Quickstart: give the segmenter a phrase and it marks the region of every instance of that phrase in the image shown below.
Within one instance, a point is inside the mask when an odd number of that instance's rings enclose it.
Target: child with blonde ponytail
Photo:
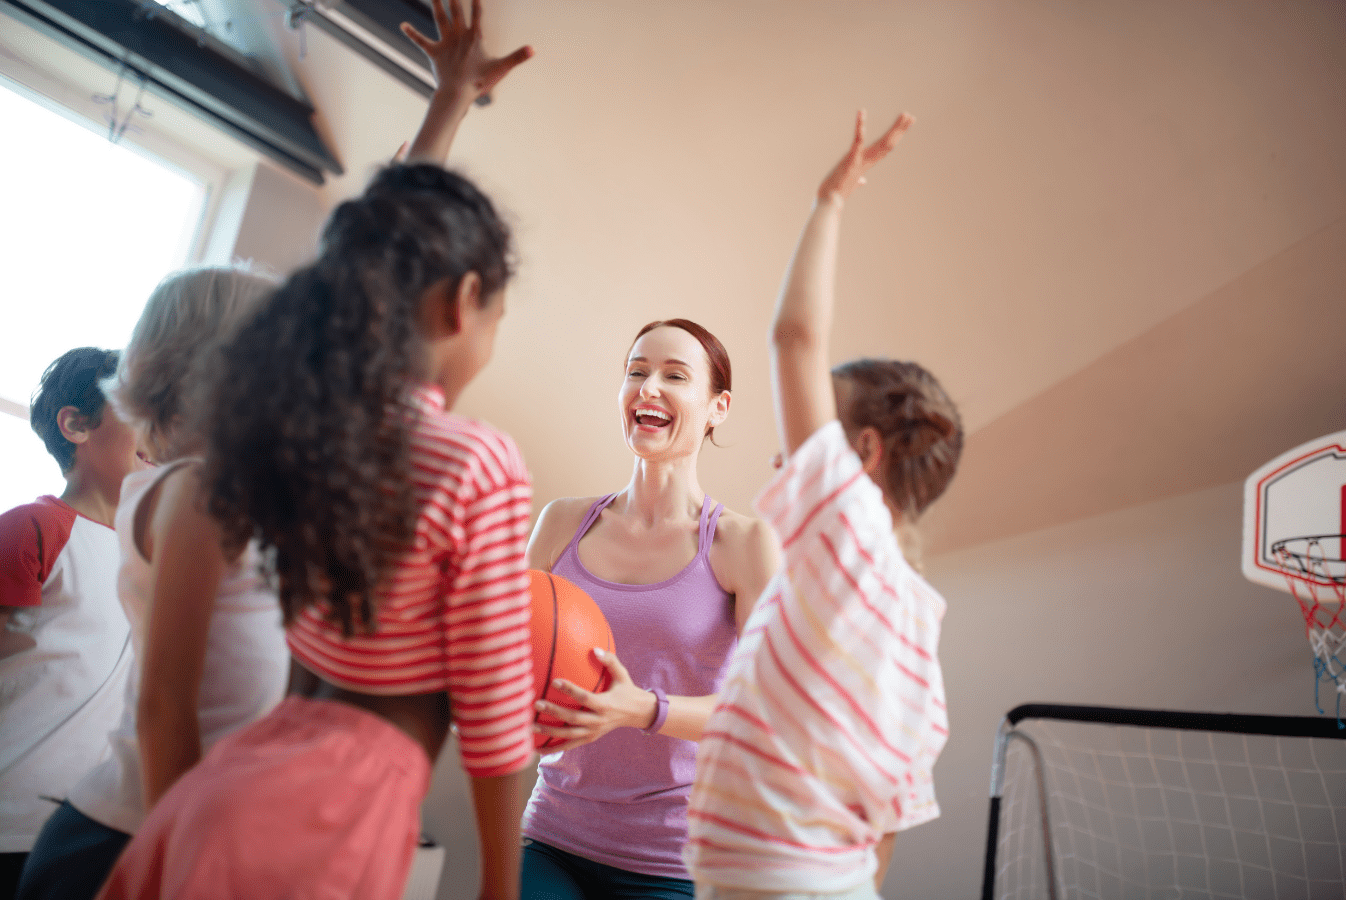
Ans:
[[[891,151],[913,120],[905,114],[873,145],[865,147],[861,113],[850,151],[823,181],[779,298],[771,331],[773,385],[784,466],[756,501],[758,512],[779,532],[786,562],[754,608],[699,748],[685,857],[701,900],[758,900],[772,896],[872,900],[883,877],[895,832],[937,817],[932,767],[948,736],[942,678],[936,652],[944,601],[907,561],[897,534],[913,535],[917,517],[947,488],[963,446],[958,411],[932,376],[915,363],[862,359],[827,368],[841,210],[867,170]]]

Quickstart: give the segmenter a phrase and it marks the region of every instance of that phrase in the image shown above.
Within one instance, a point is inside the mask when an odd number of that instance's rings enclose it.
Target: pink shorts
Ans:
[[[385,719],[343,703],[290,697],[264,718],[224,738],[160,800],[121,856],[100,896],[112,900],[123,898],[361,898],[395,900],[402,895],[419,833],[419,807],[429,787],[431,764],[420,745]]]

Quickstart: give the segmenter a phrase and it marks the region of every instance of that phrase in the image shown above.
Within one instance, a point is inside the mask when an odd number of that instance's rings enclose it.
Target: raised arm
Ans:
[[[846,198],[864,181],[864,174],[891,151],[914,120],[904,112],[880,139],[866,147],[864,143],[864,111],[858,112],[852,146],[819,186],[816,203],[802,233],[778,299],[770,332],[773,393],[782,452],[787,459],[808,437],[837,416],[828,360],[841,215]]]
[[[505,57],[490,58],[481,47],[481,0],[472,0],[472,22],[467,23],[459,0],[451,0],[447,11],[442,0],[433,0],[433,12],[438,34],[434,39],[423,35],[408,23],[403,23],[402,30],[427,56],[437,84],[421,126],[406,153],[406,161],[444,164],[459,125],[477,98],[487,97],[497,84],[516,66],[533,56],[532,48],[524,45]]]

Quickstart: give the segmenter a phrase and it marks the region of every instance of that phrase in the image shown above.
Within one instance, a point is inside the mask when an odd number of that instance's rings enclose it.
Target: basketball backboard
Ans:
[[[1248,580],[1287,592],[1294,592],[1296,581],[1324,588],[1340,587],[1346,580],[1346,565],[1343,561],[1342,543],[1346,528],[1346,430],[1305,443],[1276,457],[1249,476],[1245,483],[1242,569]]]

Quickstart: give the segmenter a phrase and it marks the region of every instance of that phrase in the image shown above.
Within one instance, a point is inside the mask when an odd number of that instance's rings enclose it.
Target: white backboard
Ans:
[[[1278,456],[1250,475],[1245,483],[1242,567],[1245,577],[1254,582],[1288,592],[1287,570],[1303,580],[1319,586],[1340,585],[1346,577],[1346,563],[1342,563],[1342,536],[1346,531],[1346,430],[1307,442]]]

